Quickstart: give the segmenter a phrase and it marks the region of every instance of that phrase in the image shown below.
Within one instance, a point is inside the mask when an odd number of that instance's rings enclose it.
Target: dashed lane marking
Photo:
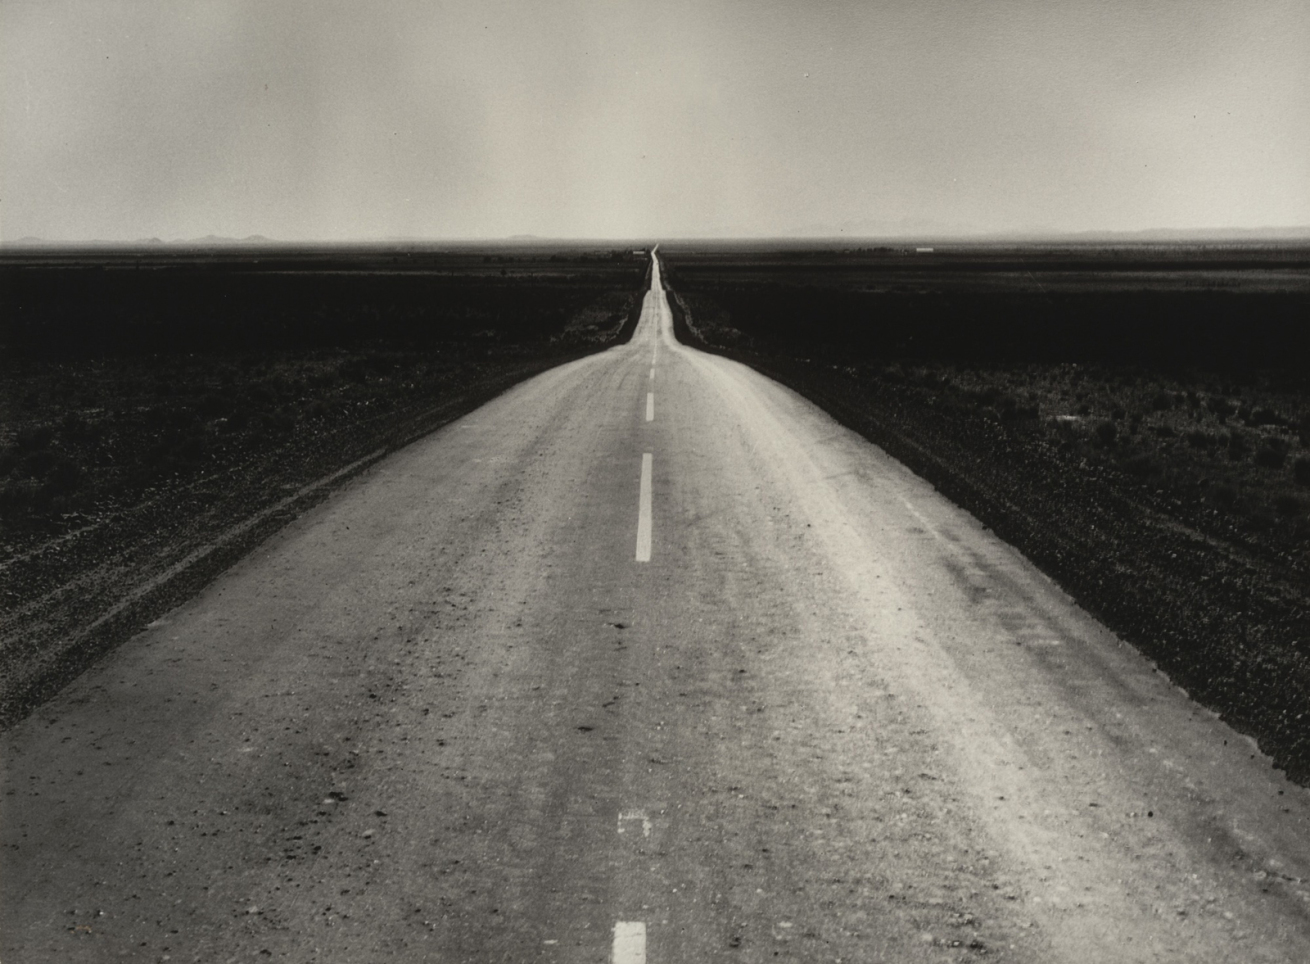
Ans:
[[[642,828],[643,837],[649,837],[652,829],[652,825],[648,815],[645,811],[640,810],[621,811],[618,815],[617,831],[620,835],[625,833],[625,823],[631,821],[633,822],[640,821]]]
[[[644,922],[634,922],[620,921],[615,923],[611,960],[612,964],[646,964],[646,926]]]
[[[639,514],[635,557],[637,562],[649,562],[651,557],[652,527],[652,496],[651,491],[652,469],[652,453],[644,453],[642,459],[639,505]]]
[[[654,415],[654,396],[653,392],[648,392],[646,398],[646,407],[645,420],[648,422],[653,421]]]

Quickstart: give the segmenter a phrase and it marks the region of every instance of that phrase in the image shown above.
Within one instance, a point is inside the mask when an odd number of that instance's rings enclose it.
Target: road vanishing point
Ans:
[[[658,265],[632,342],[550,370],[379,463],[105,659],[5,735],[0,862],[0,958],[7,964],[125,961],[571,962],[1304,962],[1310,958],[1310,800],[1255,749],[1084,612],[1025,559],[907,469],[797,395],[743,365],[677,343]]]

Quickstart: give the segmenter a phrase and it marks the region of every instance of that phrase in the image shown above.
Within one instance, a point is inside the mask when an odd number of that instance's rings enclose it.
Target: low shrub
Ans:
[[[994,406],[1002,396],[1001,390],[995,386],[988,386],[982,389],[969,389],[965,390],[965,396],[978,407]]]
[[[1235,405],[1227,399],[1220,396],[1213,396],[1206,401],[1206,408],[1212,413],[1222,420],[1234,414],[1237,409]]]
[[[1294,480],[1301,485],[1310,486],[1310,457],[1305,456],[1301,456],[1294,461],[1292,465],[1292,472]]]
[[[223,395],[215,392],[209,392],[200,398],[196,405],[196,411],[203,419],[212,419],[223,416],[229,411],[231,404]]]
[[[1275,509],[1279,516],[1286,518],[1298,518],[1306,512],[1306,503],[1294,494],[1285,493],[1277,496],[1274,501]]]
[[[206,446],[205,439],[199,435],[194,435],[189,437],[178,446],[175,453],[178,459],[187,464],[193,464],[201,460],[205,454]]]
[[[1141,452],[1133,455],[1121,462],[1121,468],[1128,474],[1138,478],[1150,478],[1162,476],[1165,468],[1163,462],[1157,457],[1151,453]]]
[[[994,404],[1001,417],[1002,421],[1008,422],[1035,421],[1039,415],[1038,404],[1031,402],[1026,402],[1011,394],[1005,392]]]
[[[0,515],[8,516],[20,514],[40,502],[42,487],[36,481],[28,479],[9,480],[0,487]]]
[[[18,462],[17,469],[20,476],[41,481],[48,477],[60,458],[56,452],[46,448],[31,451]]]
[[[34,452],[44,449],[54,440],[54,429],[48,425],[39,425],[25,428],[18,432],[16,440],[16,448],[21,452]]]
[[[60,496],[69,494],[77,490],[83,478],[83,470],[74,460],[65,455],[60,454],[56,456],[54,461],[45,474],[44,485],[44,490],[52,496]]]
[[[1251,412],[1247,423],[1254,426],[1276,425],[1285,426],[1290,424],[1289,420],[1283,417],[1272,409],[1261,407]]]
[[[1256,452],[1254,458],[1255,465],[1271,469],[1279,469],[1284,465],[1288,452],[1288,445],[1283,439],[1274,437],[1264,439]]]
[[[1209,494],[1210,501],[1217,506],[1226,510],[1231,510],[1236,505],[1239,495],[1237,488],[1230,483],[1219,483],[1212,487]]]
[[[1102,445],[1107,447],[1113,444],[1117,438],[1118,432],[1117,428],[1113,422],[1109,421],[1102,421],[1096,427],[1094,431],[1094,435],[1097,441]]]
[[[294,418],[284,410],[280,409],[272,413],[265,415],[262,419],[262,427],[271,435],[277,437],[287,437],[293,432],[295,425]]]
[[[60,422],[59,433],[62,438],[73,441],[85,441],[93,435],[91,424],[78,412],[68,412]]]

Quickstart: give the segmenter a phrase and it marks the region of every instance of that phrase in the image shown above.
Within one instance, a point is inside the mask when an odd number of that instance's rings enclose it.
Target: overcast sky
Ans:
[[[282,240],[539,236],[640,238],[948,230],[1205,228],[1310,225],[1310,4],[1305,0],[992,0],[593,2],[234,0],[84,0],[73,2],[0,1],[0,237],[69,240],[263,235]]]

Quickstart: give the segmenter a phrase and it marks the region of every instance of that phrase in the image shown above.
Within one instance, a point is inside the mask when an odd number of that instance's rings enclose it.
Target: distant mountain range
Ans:
[[[820,239],[916,239],[986,241],[1083,242],[1120,243],[1279,242],[1310,241],[1310,226],[1188,229],[1159,228],[1130,231],[1069,231],[1043,227],[1002,231],[985,230],[974,226],[937,222],[925,219],[903,219],[899,221],[848,221],[833,225],[811,225],[791,232],[786,236]]]
[[[830,238],[879,238],[954,237],[975,236],[985,233],[973,225],[949,223],[922,218],[904,218],[896,220],[866,219],[850,219],[835,223],[814,223],[800,226],[785,233],[785,237]]]
[[[1191,229],[1159,228],[1136,230],[1107,230],[1071,231],[1042,226],[1001,231],[984,229],[973,225],[943,222],[919,218],[906,218],[898,220],[853,219],[833,224],[811,224],[786,233],[785,237],[802,237],[818,239],[903,239],[1032,241],[1147,242],[1174,243],[1216,241],[1310,241],[1310,226]]]
[[[1290,241],[1310,241],[1310,226],[1295,227],[1227,228],[1205,229],[1147,229],[1138,231],[1098,232],[1045,232],[1031,233],[1017,232],[1012,236],[1039,239],[1053,238],[1058,239],[1100,241],[1134,241],[1172,243],[1195,241],[1265,241],[1269,242]]]
[[[174,243],[191,245],[210,246],[241,245],[252,245],[273,244],[277,242],[262,235],[252,235],[239,239],[217,236],[211,234],[201,238],[172,242]],[[157,242],[159,239],[151,239],[151,242]]]

